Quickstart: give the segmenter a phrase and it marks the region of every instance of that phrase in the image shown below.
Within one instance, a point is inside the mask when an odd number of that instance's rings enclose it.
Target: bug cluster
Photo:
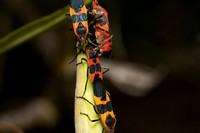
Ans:
[[[105,130],[110,133],[114,133],[114,129],[116,124],[116,120],[111,103],[110,99],[110,95],[103,85],[102,82],[103,78],[102,73],[102,68],[100,64],[99,57],[99,56],[103,55],[108,56],[111,54],[112,40],[113,35],[110,32],[108,17],[108,12],[101,6],[99,4],[97,0],[92,0],[92,4],[90,9],[86,9],[86,7],[84,4],[83,0],[71,0],[70,5],[70,14],[73,24],[73,30],[78,39],[77,44],[78,47],[84,43],[87,42],[86,50],[85,51],[87,55],[87,59],[83,58],[82,58],[80,63],[76,65],[81,64],[83,60],[87,61],[89,66],[87,70],[89,70],[90,79],[91,79],[93,85],[94,99],[95,105],[94,105],[88,100],[84,97],[86,90],[86,84],[85,89],[83,95],[79,97],[76,97],[86,101],[94,107],[94,111],[100,116],[100,118],[95,120],[91,120],[89,116],[88,112],[84,112],[86,113],[80,112],[80,113],[88,117],[91,122],[101,121],[104,127],[102,130],[102,133]]]

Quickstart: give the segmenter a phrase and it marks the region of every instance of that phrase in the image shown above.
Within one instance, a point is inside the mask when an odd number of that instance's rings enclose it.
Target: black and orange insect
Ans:
[[[94,98],[95,104],[97,108],[98,113],[100,116],[100,118],[107,132],[112,133],[114,132],[114,129],[116,124],[116,120],[111,103],[109,94],[104,87],[102,83],[102,81],[100,78],[96,80],[93,83]]]
[[[94,105],[84,97],[84,96],[86,89],[86,85],[84,91],[83,96],[76,98],[81,98],[85,100],[92,105],[95,111],[100,117],[100,119],[92,120],[90,118],[87,114],[81,112],[81,114],[86,115],[89,119],[89,120],[93,122],[101,120],[104,126],[102,133],[103,133],[104,129],[105,128],[108,133],[114,133],[114,129],[116,124],[116,120],[111,103],[109,94],[104,87],[102,83],[102,73],[98,55],[96,55],[96,51],[90,47],[91,48],[87,49],[87,56],[88,60],[90,77],[93,84],[93,88],[95,105]],[[83,59],[81,60],[85,60],[87,59]],[[82,64],[82,61],[81,62]]]
[[[97,0],[93,0],[92,7],[92,14],[94,17],[94,21],[95,31],[96,41],[100,47],[99,50],[100,48],[100,53],[104,53],[104,55],[108,55],[109,56],[111,54],[112,40],[113,35],[110,32],[108,17],[108,13],[103,7],[99,5]]]
[[[70,5],[70,15],[72,19],[74,32],[77,37],[82,41],[80,42],[85,42],[86,38],[88,34],[88,28],[87,13],[86,6],[84,4],[83,0],[71,0]]]
[[[89,67],[89,71],[91,82],[93,83],[94,80],[100,78],[101,78],[102,81],[102,77],[103,79],[102,74],[101,67],[98,55],[95,50],[91,48],[92,49],[87,49],[87,59]]]
[[[92,120],[89,116],[88,114],[80,112],[82,113],[80,114],[86,115],[91,122],[95,122],[101,120],[101,121],[104,126],[102,133],[103,133],[104,129],[109,133],[114,133],[114,129],[116,124],[116,118],[113,111],[112,105],[111,103],[109,94],[104,87],[100,78],[99,78],[93,82],[93,86],[94,96],[95,105],[93,104],[85,98],[83,97],[85,96],[78,97],[76,98],[80,98],[85,100],[90,104],[92,105],[95,111],[100,117],[100,119],[96,119]]]
[[[86,45],[86,51],[87,59],[83,58],[82,58],[80,63],[76,64],[78,65],[81,64],[84,59],[88,64],[88,68],[87,70],[89,70],[90,77],[92,84],[94,81],[95,80],[99,78],[102,80],[103,80],[102,72],[100,63],[98,53],[94,50],[92,46],[88,45],[87,47]],[[107,69],[104,73],[108,71],[110,69],[106,68]],[[86,80],[86,84],[85,89],[86,91],[87,82]],[[88,81],[88,77],[89,77],[87,74],[87,79]],[[83,96],[85,93],[84,91],[84,93]],[[87,72],[88,75],[88,71]]]

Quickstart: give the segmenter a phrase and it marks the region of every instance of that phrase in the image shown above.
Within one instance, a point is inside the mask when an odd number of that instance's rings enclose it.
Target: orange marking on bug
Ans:
[[[116,120],[113,110],[111,111],[107,111],[103,114],[101,114],[99,113],[99,114],[101,118],[101,120],[107,132],[109,132],[110,130],[107,125],[106,123],[106,119],[109,114],[115,121],[115,122],[112,128],[114,129],[112,130],[111,133],[115,132],[113,130],[114,130],[116,124]],[[106,92],[106,101],[102,101],[100,97],[94,96],[94,100],[96,105],[102,105],[100,104],[106,105],[107,102],[110,102],[110,98],[108,94]],[[96,109],[99,111],[98,108]]]
[[[110,102],[110,99],[107,93],[106,94],[106,101],[103,101],[102,102],[101,97],[94,96],[96,106],[97,105],[103,104],[104,105],[108,102]]]
[[[113,130],[111,132],[111,133],[115,132],[113,131],[115,127],[116,123],[116,119],[114,114],[113,111],[109,112],[108,110],[106,113],[102,114],[100,114],[101,120],[107,132],[111,131],[110,130],[107,125],[106,122],[106,117],[109,115],[111,115],[112,118],[115,119],[115,124],[114,122]]]
[[[91,59],[89,54],[90,52],[90,50],[93,50],[95,52],[93,49],[88,49],[87,50],[87,55],[88,63],[89,67],[93,65],[95,66],[95,68],[94,73],[90,73],[90,78],[92,83],[94,81],[95,75],[100,75],[98,76],[102,79],[100,80],[103,80],[102,71],[97,71],[98,69],[97,68],[97,64],[101,64],[100,63],[98,55],[97,57],[92,57],[94,58],[92,59]],[[94,59],[96,58],[96,62],[93,61],[93,59]]]
[[[90,77],[92,83],[94,81],[95,73],[94,74],[90,74]]]

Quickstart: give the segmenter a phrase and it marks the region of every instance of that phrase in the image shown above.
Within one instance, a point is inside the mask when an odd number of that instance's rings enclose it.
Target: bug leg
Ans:
[[[88,73],[89,65],[87,68],[87,80],[86,80],[84,92],[82,98],[84,96],[87,88],[87,84],[89,76]]]
[[[75,56],[72,60],[72,61],[69,62],[70,65],[73,61],[74,63],[74,61],[77,57],[83,50],[82,49],[79,45],[79,41],[77,41],[76,46],[76,47],[80,49],[80,50]]]
[[[90,26],[93,24],[94,24],[94,20],[93,20],[87,25]]]
[[[106,89],[106,92],[109,96],[110,98],[110,94]]]
[[[73,61],[74,63],[74,61],[81,52],[81,49],[75,56],[69,63],[70,65]]]
[[[65,16],[66,16],[70,19],[71,19],[70,14],[65,14]]]
[[[85,86],[85,89],[82,96],[78,96],[75,98],[78,98],[82,99],[86,101],[93,106],[94,109],[96,114],[98,114],[98,113],[94,104],[92,103],[84,97],[87,87],[88,78],[89,78],[88,72],[89,66],[87,69],[87,78]]]
[[[87,63],[87,59],[83,58],[81,58],[81,62],[77,63],[76,66],[77,66],[83,63],[83,61],[86,61]]]
[[[103,44],[99,47],[94,48],[95,51],[98,51],[110,40],[113,36],[112,34]],[[97,53],[98,52],[96,52],[96,53]]]
[[[97,109],[96,111],[95,105],[88,100],[84,97],[87,87],[88,78],[89,78],[88,72],[89,66],[87,69],[87,78],[85,86],[85,89],[82,96],[78,96],[75,98],[79,98],[82,99],[86,101],[93,106],[94,109],[96,114],[98,114]]]
[[[86,53],[82,48],[83,44],[80,39],[78,39],[76,38],[77,43],[76,44],[76,48],[80,49],[82,51],[86,54]]]
[[[101,68],[106,69],[104,72],[101,73],[104,74],[109,71],[109,68],[104,66],[101,66]]]
[[[106,42],[106,43],[114,36],[109,32],[107,30],[108,28],[105,30],[99,27],[96,27],[99,29],[103,31],[100,35],[96,37],[96,39],[91,42],[93,42],[100,37],[106,32],[107,33],[111,36]]]
[[[104,128],[103,126],[102,133],[104,133]]]
[[[93,106],[94,109],[96,114],[98,114],[98,113],[94,104],[92,103],[84,97],[82,95],[81,97],[77,96],[76,98],[80,98],[86,101]]]
[[[101,30],[102,32],[103,30],[103,34],[105,32],[111,35],[113,35],[107,30],[108,28],[106,30],[99,27],[95,27]]]
[[[83,97],[81,98],[85,99],[84,96],[87,88],[87,84],[89,76],[88,75],[88,71],[89,67],[87,67],[87,79],[85,84],[85,88],[82,96],[80,97],[76,97],[79,98]],[[88,61],[84,58],[82,58],[80,63],[78,63],[78,65],[82,63],[82,60]]]
[[[93,119],[95,120],[90,119],[89,115],[81,112],[79,113],[88,117],[88,118],[91,122],[95,122],[100,120],[100,118],[98,119]]]
[[[88,35],[92,36],[93,34],[94,33],[88,32]]]
[[[98,47],[98,45],[94,43],[93,42],[95,41],[91,41],[88,37],[88,42],[97,47]]]

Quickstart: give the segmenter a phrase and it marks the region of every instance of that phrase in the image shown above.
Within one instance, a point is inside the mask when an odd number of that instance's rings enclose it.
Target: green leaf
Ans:
[[[60,9],[44,17],[40,18],[25,25],[13,31],[4,37],[0,39],[0,54],[2,54],[15,47],[37,36],[53,28],[54,28],[63,22],[66,21],[67,16],[66,18],[65,14],[69,14],[70,5],[69,7],[69,5],[61,9]],[[84,1],[86,5],[90,3],[92,1],[90,0],[86,0]]]

